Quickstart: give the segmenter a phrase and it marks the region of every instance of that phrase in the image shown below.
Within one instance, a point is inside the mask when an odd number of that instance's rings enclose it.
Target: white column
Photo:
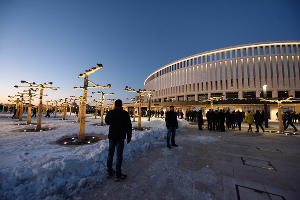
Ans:
[[[238,67],[238,89],[243,89],[242,80],[242,71],[243,69],[241,59],[239,59],[238,61],[237,59]]]
[[[236,72],[237,64],[236,59],[233,59],[232,62],[233,75],[232,79],[233,77],[233,89],[236,90],[237,88],[237,76]]]
[[[294,62],[295,68],[296,76],[295,83],[296,81],[296,86],[299,86],[300,84],[299,69],[299,56],[294,56]]]
[[[294,88],[298,85],[295,85],[295,75],[294,77],[295,72],[294,69],[296,69],[292,66],[294,66],[294,63],[291,55],[288,56],[288,61],[287,61],[289,69],[290,69],[290,88]]]
[[[253,71],[254,67],[253,64],[253,60],[254,59],[250,58],[248,60],[249,64],[248,62],[249,66],[250,74],[250,88],[252,89],[256,88],[254,86],[254,76]]]
[[[283,57],[282,55],[281,61],[282,59],[282,63],[284,70],[285,74],[284,72],[284,84],[286,89],[290,89],[291,85],[290,87],[290,78],[288,72],[289,68],[288,70],[289,67],[287,61],[287,57],[285,54]],[[290,69],[290,75],[292,71]]]
[[[282,64],[280,56],[276,56],[274,57],[278,59],[275,60],[275,66],[274,64],[275,68],[275,72],[276,70],[276,64],[277,62],[278,70],[278,76],[279,74],[278,83],[278,88],[282,89],[286,86],[284,86],[283,75],[282,68]]]

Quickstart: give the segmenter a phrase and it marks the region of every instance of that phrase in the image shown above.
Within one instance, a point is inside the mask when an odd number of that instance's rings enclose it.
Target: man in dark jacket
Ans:
[[[284,124],[284,130],[286,130],[290,124],[292,127],[293,127],[295,132],[297,131],[297,129],[293,123],[293,119],[292,114],[290,111],[288,111],[284,114],[283,118],[285,119],[283,120],[287,122],[285,123]]]
[[[170,148],[171,148],[170,143],[170,138],[171,136],[171,140],[172,146],[178,147],[176,146],[178,146],[175,142],[175,137],[176,129],[178,129],[177,113],[175,112],[174,111],[174,106],[170,106],[170,112],[169,110],[166,114],[165,120],[166,122],[166,126],[168,130],[167,135],[167,147]]]
[[[244,116],[243,113],[242,113],[238,110],[239,111],[235,112],[234,119],[235,117],[235,121],[238,127],[239,127],[239,131],[241,131],[241,124],[243,120],[244,117],[242,116]]]
[[[260,126],[262,130],[264,133],[264,129],[262,125],[264,120],[263,115],[257,110],[255,114],[254,115],[254,119],[256,126],[256,130],[257,128],[256,132],[259,132],[259,128]]]
[[[199,110],[197,113],[198,127],[199,130],[202,130],[203,121],[203,117],[202,110]]]
[[[125,179],[127,176],[121,172],[121,168],[123,157],[124,141],[127,137],[127,142],[128,144],[131,140],[132,132],[132,126],[131,122],[130,117],[127,111],[124,111],[122,107],[122,101],[119,99],[115,101],[115,106],[114,110],[109,111],[106,116],[105,119],[106,124],[110,125],[109,130],[108,139],[109,137],[109,149],[107,161],[107,167],[108,177],[109,177],[113,176],[114,172],[112,168],[113,159],[115,148],[117,149],[117,153],[116,174],[116,181],[120,180],[121,179]]]

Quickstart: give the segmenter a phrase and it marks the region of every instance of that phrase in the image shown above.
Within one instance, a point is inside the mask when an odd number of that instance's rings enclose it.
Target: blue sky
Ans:
[[[71,95],[79,96],[83,92],[71,90],[75,86],[82,86],[83,80],[77,79],[77,75],[86,69],[96,66],[96,63],[102,63],[104,68],[91,75],[90,79],[95,82],[104,85],[111,82],[112,88],[104,91],[117,93],[114,97],[124,99],[135,95],[124,92],[125,85],[138,89],[142,89],[145,78],[156,69],[172,61],[194,54],[213,49],[242,44],[267,41],[290,40],[300,40],[300,1],[294,0],[259,0],[243,1],[239,0],[213,1],[166,0],[154,1],[129,1],[53,0],[41,0],[37,1],[25,0],[0,0],[0,68],[1,72],[0,87],[0,101],[6,101],[8,95],[12,95],[19,91],[12,87],[22,80],[39,82],[53,81],[54,85],[62,88],[56,92],[49,90],[47,99],[55,99],[67,97]]]

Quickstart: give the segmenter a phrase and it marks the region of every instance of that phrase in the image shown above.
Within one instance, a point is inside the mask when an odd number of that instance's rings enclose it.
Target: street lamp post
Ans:
[[[43,105],[42,101],[44,89],[57,90],[60,88],[56,87],[48,87],[54,83],[50,82],[41,84],[37,84],[34,82],[30,83],[26,81],[21,81],[21,83],[29,84],[26,86],[13,86],[16,88],[26,87],[27,88],[35,88],[40,90],[39,102],[38,109],[38,115],[36,131],[40,131],[41,129],[42,113],[42,109]]]
[[[135,119],[136,116],[135,113],[135,108],[138,101],[139,100],[137,100],[134,98],[128,99],[127,97],[127,100],[129,100],[133,102],[133,122],[137,121]],[[129,107],[128,110],[129,112]]]
[[[31,92],[36,92],[37,90],[36,88],[35,90],[32,88],[27,89],[29,90],[24,90],[23,93],[18,93],[24,95],[25,95],[29,97],[28,101],[27,114],[27,124],[30,124],[31,122],[31,113],[32,107],[31,103],[32,101],[32,97],[33,97],[37,95]],[[22,107],[20,112],[21,114],[22,112]],[[19,118],[20,120],[20,116],[19,114]]]
[[[111,86],[109,83],[107,86],[103,86],[96,84],[88,79],[88,76],[93,73],[102,68],[103,68],[102,64],[97,64],[97,67],[94,67],[88,70],[84,70],[86,71],[83,73],[78,75],[78,78],[83,78],[84,80],[84,86],[82,87],[74,87],[74,89],[82,89],[83,91],[83,97],[82,102],[80,108],[80,121],[79,136],[79,140],[82,141],[85,139],[85,124],[86,110],[87,96],[88,88],[110,88]],[[88,85],[90,83],[94,86],[88,86]]]
[[[102,91],[98,91],[96,92],[92,92],[92,94],[100,94],[101,96],[100,100],[99,100],[101,108],[100,121],[100,125],[103,126],[104,122],[103,123],[104,119],[103,121],[104,111],[104,101],[106,100],[106,96],[109,95],[114,95],[114,93],[105,93]]]
[[[267,101],[264,101],[264,114],[265,128],[268,128],[268,112]],[[263,95],[264,99],[267,99],[267,85],[263,85]]]
[[[14,111],[12,112],[16,111],[16,113],[13,117],[14,119],[18,119],[19,117],[18,118],[19,114],[19,103],[20,101],[18,97],[16,96],[7,96],[11,99],[7,101],[9,101],[13,103],[15,103]],[[12,99],[14,98],[17,97],[17,99],[16,100]]]
[[[141,129],[141,106],[142,96],[144,93],[148,93],[153,91],[141,90],[142,89],[136,90],[135,90],[127,86],[125,87],[125,91],[132,92],[134,92],[138,94],[139,95],[138,98],[138,129]]]

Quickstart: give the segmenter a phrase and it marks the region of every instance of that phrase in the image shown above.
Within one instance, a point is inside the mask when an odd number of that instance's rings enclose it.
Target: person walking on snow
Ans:
[[[176,147],[179,146],[175,143],[175,139],[176,129],[178,129],[177,113],[175,112],[174,111],[174,106],[170,106],[170,112],[169,110],[166,114],[165,120],[166,122],[166,126],[168,130],[167,135],[167,147],[170,148],[171,148],[170,143],[170,139],[171,137],[171,142],[172,146]]]
[[[122,101],[119,99],[115,101],[115,106],[114,110],[109,111],[106,116],[105,119],[105,123],[109,125],[109,132],[108,136],[109,140],[109,149],[107,161],[107,177],[111,177],[116,173],[116,181],[118,181],[127,177],[127,175],[122,173],[121,168],[123,158],[124,140],[127,139],[127,144],[130,143],[132,134],[132,126],[129,114],[127,111],[123,110],[122,105]],[[116,172],[112,168],[113,160],[115,149],[117,149],[117,153]]]

